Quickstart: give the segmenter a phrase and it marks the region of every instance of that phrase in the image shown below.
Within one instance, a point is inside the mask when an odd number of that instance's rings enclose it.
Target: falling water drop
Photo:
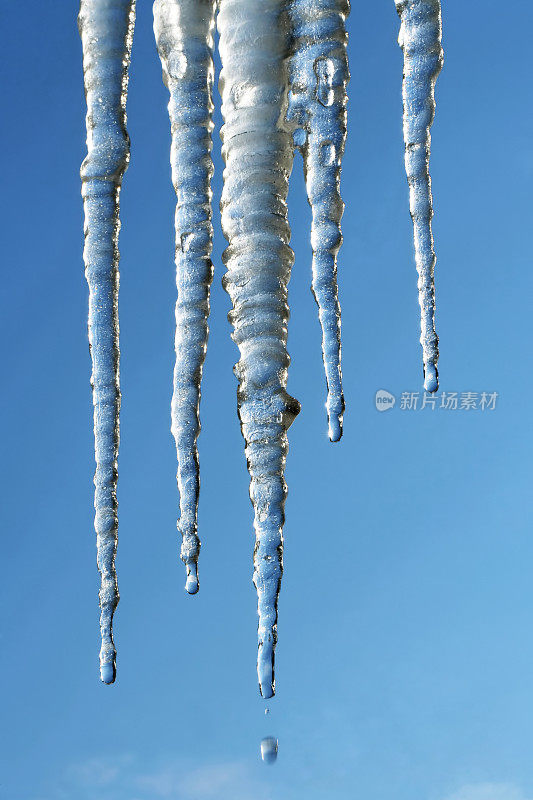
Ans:
[[[272,764],[276,761],[278,754],[278,740],[274,737],[270,736],[262,739],[260,747],[262,761],[268,764]]]

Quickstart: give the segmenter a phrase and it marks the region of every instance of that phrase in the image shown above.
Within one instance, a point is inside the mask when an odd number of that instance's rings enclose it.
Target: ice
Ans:
[[[258,592],[258,674],[260,690],[265,699],[274,695],[274,653],[277,635],[277,610],[282,568],[284,510],[287,488],[283,474],[288,450],[287,430],[300,410],[300,404],[286,392],[289,357],[287,350],[287,288],[293,261],[286,202],[293,157],[292,135],[286,120],[287,88],[288,21],[283,0],[221,0],[218,21],[222,67],[220,82],[224,123],[221,131],[225,166],[221,207],[223,231],[229,243],[223,257],[227,270],[223,280],[234,306],[229,317],[241,357],[234,370],[238,381],[238,410],[251,482],[250,494],[255,514],[254,582]]]
[[[92,374],[96,468],[95,479],[95,526],[97,537],[97,562],[101,577],[100,600],[100,625],[101,633],[100,672],[103,683],[113,683],[116,673],[116,655],[112,628],[113,616],[119,600],[115,562],[118,528],[117,503],[117,468],[120,406],[118,297],[119,279],[119,197],[122,178],[129,161],[129,140],[126,128],[126,102],[129,66],[135,17],[135,0],[82,0],[78,20],[83,49],[84,80],[87,103],[87,155],[81,167],[82,189],[85,214],[85,239],[84,258],[89,291],[88,333],[92,360]]]
[[[288,9],[291,26],[291,56],[289,64],[290,88],[288,118],[295,128],[294,140],[303,157],[307,194],[312,212],[311,244],[313,252],[312,267],[312,290],[319,309],[319,317],[322,329],[322,349],[328,392],[326,404],[331,442],[341,439],[344,408],[341,367],[341,317],[337,286],[337,255],[342,242],[340,223],[344,208],[340,193],[340,175],[346,137],[346,123],[347,85],[349,78],[345,21],[350,9],[348,0],[289,0]]]
[[[208,336],[209,296],[213,273],[211,254],[213,232],[211,218],[211,194],[210,181],[214,170],[211,157],[213,63],[214,0],[157,0],[154,4],[154,32],[163,70],[163,79],[170,92],[169,113],[172,137],[171,154],[172,179],[177,198],[175,218],[176,246],[175,252],[177,285],[174,386],[172,402],[172,431],[176,444],[178,464],[177,478],[180,498],[180,515],[177,526],[182,538],[181,557],[187,567],[186,590],[193,595],[199,588],[197,567],[200,544],[197,529],[198,500],[200,483],[197,441],[200,430],[200,389]]]
[[[421,344],[423,349],[424,387],[429,393],[438,390],[438,339],[435,327],[435,298],[434,271],[436,259],[431,226],[433,210],[429,164],[431,141],[430,129],[435,115],[435,83],[443,64],[443,53],[441,45],[442,29],[440,0],[395,0],[397,10],[401,20],[399,42],[404,54],[403,101],[404,108],[403,123],[405,147],[405,162],[410,194],[410,209],[414,230],[415,260],[418,273],[419,302],[421,311]]]
[[[348,70],[346,20],[350,7],[348,0],[174,0],[154,0],[154,31],[169,99],[172,180],[176,194],[175,247],[177,285],[174,386],[171,417],[177,452],[181,554],[187,570],[186,590],[193,595],[198,589],[199,410],[202,373],[208,338],[213,235],[211,206],[214,24],[217,7],[221,57],[222,153],[225,164],[221,208],[222,227],[229,244],[222,257],[227,270],[222,282],[233,303],[229,317],[240,356],[234,370],[238,380],[237,403],[249,473],[255,533],[253,578],[258,598],[258,675],[261,694],[268,699],[275,693],[274,658],[277,638],[278,600],[283,568],[283,532],[287,486],[283,475],[288,451],[287,432],[301,406],[287,391],[289,357],[287,349],[288,287],[293,261],[287,212],[287,194],[295,149],[302,153],[308,199],[312,212],[312,287],[321,320],[330,440],[341,439],[344,408],[341,369],[340,310],[337,287],[337,258],[342,239],[340,224],[344,208],[340,193],[341,163],[345,147]],[[112,684],[116,674],[112,622],[119,597],[115,567],[118,525],[116,496],[120,398],[119,375],[118,273],[119,193],[130,156],[125,109],[136,0],[81,0],[79,18],[87,102],[87,155],[81,170],[85,215],[85,262],[89,293],[89,339],[92,357],[96,468],[95,521],[100,575],[101,679]],[[431,183],[429,174],[430,128],[435,114],[434,86],[442,64],[440,1],[436,0],[395,0],[401,23],[399,41],[405,57],[403,88],[405,157],[414,230],[426,391],[433,392],[438,388]],[[263,761],[275,761],[278,741],[269,736],[260,744]]]

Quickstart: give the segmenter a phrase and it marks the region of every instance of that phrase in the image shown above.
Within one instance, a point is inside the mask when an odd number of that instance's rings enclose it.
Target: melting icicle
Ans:
[[[251,480],[250,494],[255,514],[254,582],[258,592],[258,672],[260,691],[266,699],[274,694],[274,655],[277,625],[277,604],[282,572],[284,507],[287,490],[284,469],[288,448],[287,430],[300,409],[299,403],[286,392],[289,357],[287,351],[287,289],[293,257],[289,244],[290,236],[286,200],[293,155],[292,140],[286,121],[288,29],[283,0],[221,0],[218,21],[222,67],[220,86],[223,103],[222,151],[225,162],[223,195],[221,200],[222,226],[229,245],[223,256],[227,269],[223,284],[231,297],[233,308],[228,317],[234,328],[233,338],[240,351],[240,360],[234,369],[238,380],[238,410]]]
[[[421,310],[421,342],[423,350],[424,376],[424,388],[430,393],[438,390],[438,339],[435,328],[435,303],[434,270],[436,260],[431,227],[433,212],[429,163],[431,139],[430,129],[435,113],[434,87],[443,63],[441,11],[440,0],[394,0],[401,19],[399,42],[404,54],[403,100],[404,108],[403,123],[405,146],[405,161],[410,193],[410,208],[414,229],[415,256],[418,275],[419,302]]]
[[[176,318],[174,388],[172,402],[172,431],[176,443],[178,462],[177,478],[180,497],[180,516],[177,527],[182,536],[181,557],[187,569],[186,590],[193,595],[199,590],[197,567],[200,544],[197,529],[197,518],[199,487],[199,467],[197,441],[200,430],[200,388],[208,335],[209,296],[213,273],[211,258],[212,237],[210,180],[214,171],[211,157],[213,58],[214,0],[157,0],[154,4],[154,31],[163,69],[163,79],[170,92],[169,112],[172,136],[171,158],[172,178],[177,197],[175,220],[176,240],[176,280],[178,295],[175,311]]]
[[[313,251],[312,272],[312,290],[319,309],[319,316],[322,329],[322,349],[328,389],[327,406],[330,440],[337,441],[341,438],[344,407],[341,370],[340,308],[337,287],[337,255],[342,242],[340,223],[344,208],[340,193],[340,174],[346,136],[346,89],[349,78],[345,21],[350,9],[348,0],[290,0],[288,7],[292,31],[292,41],[290,67],[289,119],[296,127],[294,139],[303,156],[308,200],[312,210],[311,242]]]
[[[93,369],[92,374],[96,468],[95,481],[95,527],[97,535],[97,563],[101,575],[100,602],[100,625],[101,631],[100,670],[103,683],[113,683],[116,671],[116,657],[112,629],[113,615],[119,599],[115,566],[118,524],[116,496],[120,398],[119,375],[118,271],[119,199],[121,181],[129,161],[129,140],[126,129],[126,104],[128,73],[135,17],[135,0],[81,0],[78,22],[83,48],[84,79],[87,104],[87,156],[82,164],[81,173],[85,215],[85,241],[84,258],[90,295],[88,329]]]

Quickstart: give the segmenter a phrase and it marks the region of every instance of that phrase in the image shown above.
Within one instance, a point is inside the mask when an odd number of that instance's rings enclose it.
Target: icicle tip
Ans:
[[[104,684],[109,685],[114,683],[116,678],[116,665],[114,661],[112,662],[108,662],[101,664],[100,669],[100,674],[101,680]]]
[[[260,695],[266,700],[273,698],[275,694],[274,661],[275,634],[269,631],[259,634],[258,659],[257,668]]]
[[[336,415],[330,414],[328,418],[328,434],[329,438],[332,443],[338,442],[342,438],[343,430],[343,418],[342,414]]]
[[[424,366],[424,388],[426,392],[430,393],[434,393],[438,390],[439,386],[438,370],[435,364],[429,363]]]
[[[263,699],[270,699],[274,696],[275,692],[273,684],[271,681],[268,680],[260,683],[259,686],[260,692]]]
[[[187,571],[187,576],[185,588],[188,594],[192,595],[196,594],[199,590],[199,582],[197,569],[197,565],[195,563],[186,565]]]

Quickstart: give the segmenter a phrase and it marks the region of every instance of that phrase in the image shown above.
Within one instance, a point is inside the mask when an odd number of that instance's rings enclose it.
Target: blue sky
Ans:
[[[285,569],[281,596],[276,697],[267,718],[256,686],[256,607],[251,577],[252,517],[232,369],[238,355],[229,335],[229,297],[221,290],[223,239],[216,216],[211,328],[202,399],[201,590],[194,598],[184,594],[184,566],[177,560],[175,461],[169,414],[173,360],[173,192],[170,181],[167,95],[153,41],[150,3],[139,3],[128,109],[133,158],[123,186],[120,301],[123,402],[119,469],[120,541],[117,561],[121,599],[116,618],[118,683],[103,687],[98,678],[98,608],[92,499],[93,451],[79,168],[85,149],[81,54],[74,4],[29,1],[22,12],[11,3],[1,10],[2,74],[8,116],[0,130],[4,198],[2,344],[3,493],[2,670],[4,731],[0,795],[11,800],[230,800],[322,800],[327,797],[379,800],[533,800],[533,667],[531,372],[531,200],[533,137],[529,50],[533,11],[518,0],[472,4],[444,1],[445,66],[439,79],[431,165],[434,191],[441,390],[499,393],[495,410],[401,410],[401,392],[423,390],[417,296],[401,132],[401,52],[396,43],[398,24],[393,2],[354,3],[349,23],[351,72],[348,144],[343,175],[346,209],[339,277],[343,315],[343,365],[347,405],[344,439],[334,446],[327,439],[319,329],[310,287],[309,214],[298,160],[291,183],[290,212],[296,261],[290,288],[290,390],[303,409],[290,431]],[[261,764],[258,744],[266,734],[280,738],[276,765]],[[399,398],[393,410],[378,414],[373,398],[380,388]],[[222,188],[219,143],[215,135],[215,206]]]

